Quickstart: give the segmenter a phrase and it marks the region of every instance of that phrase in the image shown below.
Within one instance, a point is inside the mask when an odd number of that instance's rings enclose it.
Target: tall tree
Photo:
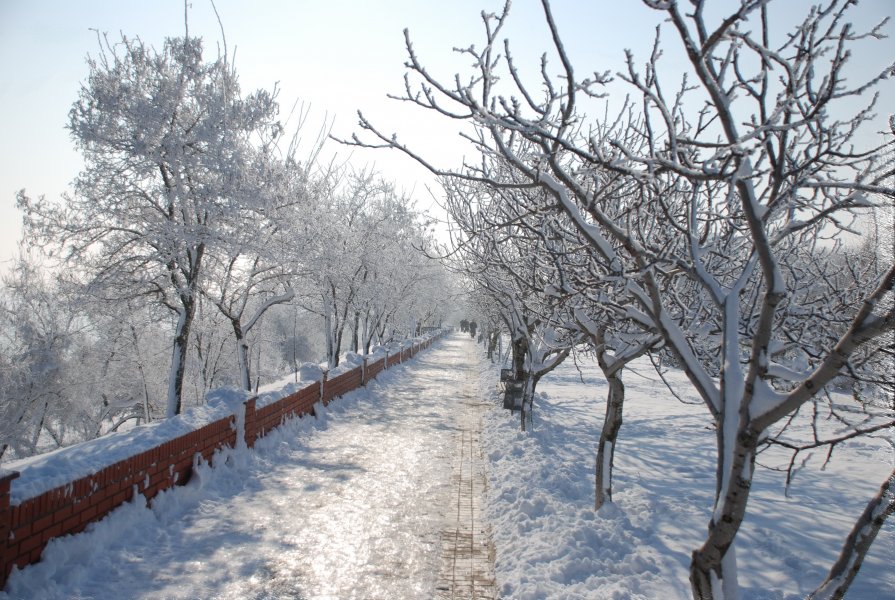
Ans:
[[[180,413],[190,336],[207,254],[223,244],[226,225],[247,198],[238,192],[247,151],[254,145],[279,135],[275,95],[264,90],[242,97],[235,72],[225,55],[204,63],[201,39],[190,37],[167,39],[159,52],[136,39],[123,38],[115,45],[101,38],[99,56],[88,59],[89,74],[70,113],[69,129],[87,164],[75,183],[74,193],[59,204],[19,197],[33,239],[44,245],[59,245],[64,263],[82,274],[92,293],[113,302],[146,298],[168,308],[175,318],[166,412],[170,416]]]

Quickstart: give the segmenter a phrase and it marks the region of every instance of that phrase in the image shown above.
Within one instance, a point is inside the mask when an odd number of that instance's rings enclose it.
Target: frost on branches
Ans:
[[[362,146],[398,148],[443,177],[502,191],[502,202],[527,207],[531,189],[538,188],[549,200],[538,211],[522,210],[545,248],[556,242],[541,226],[562,213],[587,245],[579,267],[556,270],[552,287],[564,297],[592,299],[579,306],[579,325],[599,346],[599,313],[617,312],[645,336],[659,335],[664,352],[684,371],[714,424],[717,444],[714,507],[704,543],[693,552],[690,575],[694,599],[738,598],[735,541],[746,514],[757,453],[772,444],[796,453],[814,447],[832,450],[844,439],[893,429],[895,412],[890,400],[891,354],[886,352],[895,326],[895,266],[890,255],[864,259],[847,238],[859,220],[875,218],[894,201],[889,145],[873,145],[860,136],[874,119],[874,90],[890,81],[894,65],[882,65],[878,75],[856,83],[849,64],[850,46],[883,37],[884,23],[861,32],[850,23],[856,3],[834,0],[808,8],[802,24],[784,36],[774,30],[776,2],[745,0],[720,17],[707,15],[709,2],[642,1],[662,16],[652,51],[643,64],[628,50],[622,68],[580,78],[566,51],[559,25],[548,0],[541,0],[559,76],[545,54],[537,81],[527,81],[512,55],[512,41],[499,39],[509,16],[509,3],[500,14],[483,13],[485,43],[460,50],[476,69],[445,84],[429,73],[407,37],[408,72],[405,101],[463,123],[480,159],[454,169],[439,168],[361,116],[360,126],[368,139],[354,138]],[[847,588],[867,547],[894,506],[888,483],[856,524],[858,543],[847,543],[819,597],[839,597]],[[787,425],[795,418],[823,419],[827,416],[844,427],[831,434],[814,427],[814,440],[788,440]],[[689,74],[678,83],[663,78],[663,47],[677,46],[688,61]],[[856,402],[844,410],[826,394],[833,387],[855,390]],[[611,114],[604,96],[620,89],[628,96]],[[498,255],[491,245],[482,255],[482,270]],[[479,195],[467,195],[468,206],[477,206]]]
[[[0,341],[10,367],[0,378],[1,458],[19,458],[98,436],[125,423],[175,415],[190,404],[203,404],[208,391],[227,385],[257,391],[260,384],[298,371],[300,362],[326,360],[335,367],[350,335],[352,351],[418,334],[422,327],[440,325],[448,305],[446,272],[420,251],[431,243],[429,226],[410,200],[372,171],[354,171],[350,165],[316,163],[324,138],[322,133],[304,161],[297,159],[299,131],[288,141],[279,118],[276,88],[243,94],[229,56],[205,57],[201,38],[169,38],[159,50],[127,36],[114,43],[100,36],[100,46],[69,115],[68,128],[86,163],[71,192],[58,201],[17,195],[24,217],[27,256],[0,289],[3,322],[13,325]]]

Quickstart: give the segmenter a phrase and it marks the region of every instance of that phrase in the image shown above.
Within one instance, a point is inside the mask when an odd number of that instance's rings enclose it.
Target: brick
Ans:
[[[119,506],[127,501],[129,496],[127,491],[121,490],[116,493],[112,498],[112,502],[114,506]]]
[[[73,492],[73,496],[78,499],[83,498],[89,494],[91,490],[91,487],[88,480],[85,478],[74,481],[72,485]]]
[[[16,556],[18,557],[15,560],[15,565],[21,569],[27,566],[32,563],[30,555],[30,552],[23,555]]]
[[[112,480],[112,472],[108,467],[103,469],[98,473],[96,474],[95,478],[101,487],[107,487]]]
[[[29,522],[13,530],[12,533],[15,540],[21,540],[25,539],[31,535],[33,531],[32,523]]]
[[[45,493],[46,499],[46,512],[50,512],[54,511],[63,504],[64,499],[63,490],[60,488],[55,488]]]
[[[73,506],[70,504],[56,510],[53,514],[53,522],[58,523],[70,517],[73,513]]]
[[[32,514],[31,504],[26,501],[19,505],[11,507],[12,516],[11,519],[13,525],[28,522],[30,523]]]
[[[68,535],[73,535],[81,532],[85,530],[88,522],[78,522],[78,523],[68,528],[64,528],[65,534]]]
[[[86,507],[80,514],[81,522],[85,524],[91,522],[95,520],[97,515],[97,508],[94,504]]]
[[[62,524],[62,529],[63,533],[68,534],[76,532],[78,527],[81,523],[81,518],[80,514],[76,514],[66,519]]]
[[[62,523],[56,523],[56,524],[45,530],[41,534],[41,538],[43,543],[45,543],[52,539],[61,535],[62,531]]]
[[[20,541],[19,548],[19,553],[20,555],[28,553],[35,548],[42,547],[42,540],[40,534],[37,534],[29,536],[29,537]]]
[[[0,555],[4,560],[8,560],[11,567],[12,562],[19,554],[19,544],[15,541],[11,541],[5,548],[6,555]],[[4,573],[0,572],[0,576]],[[0,587],[0,591],[4,590]]]
[[[150,486],[156,485],[169,479],[167,469],[155,472],[151,475],[150,480]]]
[[[147,500],[152,500],[162,489],[160,486],[154,485],[150,485],[143,493]]]
[[[90,504],[97,504],[107,498],[110,494],[109,488],[101,488],[97,490],[90,496],[89,501]]]
[[[101,502],[97,506],[97,516],[101,518],[110,512],[115,506],[111,497],[108,497]]]
[[[46,513],[46,494],[41,494],[33,499],[34,513],[34,518],[35,520]]]
[[[33,526],[33,532],[37,533],[42,531],[52,525],[53,521],[53,514],[48,514],[34,521]]]

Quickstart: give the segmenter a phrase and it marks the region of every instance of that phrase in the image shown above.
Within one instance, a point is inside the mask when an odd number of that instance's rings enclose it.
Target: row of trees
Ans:
[[[610,385],[597,461],[597,506],[611,499],[611,469],[624,403],[623,369],[633,359],[648,354],[661,372],[669,363],[685,372],[717,435],[715,500],[704,544],[693,552],[690,577],[694,599],[738,598],[735,539],[745,518],[757,455],[772,444],[792,451],[792,460],[805,449],[828,448],[852,437],[891,432],[895,426],[892,341],[895,328],[895,267],[888,239],[873,232],[890,232],[894,199],[892,144],[862,137],[875,115],[875,89],[892,78],[893,64],[863,82],[847,78],[851,45],[882,37],[882,24],[862,32],[849,23],[855,3],[833,0],[812,8],[799,26],[782,38],[773,31],[771,1],[744,0],[722,17],[708,17],[707,2],[642,1],[667,19],[657,32],[651,55],[641,67],[629,51],[622,70],[579,77],[566,51],[549,0],[541,0],[560,75],[552,76],[546,54],[535,86],[527,82],[502,35],[510,4],[499,15],[484,13],[484,44],[463,49],[476,71],[445,83],[429,74],[407,36],[409,77],[404,100],[465,124],[478,158],[457,169],[442,169],[360,116],[365,136],[353,138],[357,145],[400,149],[442,176],[455,239],[450,253],[454,267],[466,273],[484,322],[502,322],[511,339],[516,378],[525,381],[524,406],[530,412],[537,380],[583,342],[590,346]],[[837,562],[812,598],[842,597],[886,517],[895,511],[895,471],[891,472],[857,520]],[[667,30],[687,58],[690,74],[678,83],[663,78],[663,48]],[[797,418],[812,419],[813,437],[800,440],[788,427]],[[626,100],[611,114],[605,94],[626,86]],[[833,389],[852,391],[854,402],[834,401]],[[603,106],[603,119],[591,119],[584,111]],[[852,234],[860,228],[866,237],[856,242]]]
[[[336,164],[318,165],[319,143],[307,162],[296,159],[298,134],[286,140],[274,89],[243,95],[227,55],[205,61],[200,38],[169,38],[159,51],[127,37],[114,44],[101,37],[99,55],[89,60],[89,74],[70,113],[68,127],[85,161],[85,168],[61,203],[20,193],[17,201],[24,214],[26,246],[17,264],[3,277],[0,349],[0,458],[26,456],[42,449],[94,437],[129,420],[177,415],[186,403],[201,403],[208,389],[226,384],[250,390],[262,379],[297,370],[298,362],[325,355],[331,368],[345,351],[367,352],[373,344],[417,334],[423,325],[439,325],[450,292],[444,270],[415,249],[427,245],[431,232],[408,198],[373,172]]]

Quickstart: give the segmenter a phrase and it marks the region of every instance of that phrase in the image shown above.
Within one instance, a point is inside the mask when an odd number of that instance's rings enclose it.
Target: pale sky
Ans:
[[[399,138],[441,165],[456,164],[466,149],[448,120],[433,119],[406,104],[385,98],[387,93],[402,93],[405,54],[402,30],[407,27],[428,69],[448,81],[457,71],[468,73],[469,60],[458,58],[451,48],[482,41],[480,10],[497,11],[503,3],[495,0],[456,0],[452,2],[425,0],[216,0],[230,53],[236,50],[235,64],[244,93],[279,82],[283,118],[296,101],[303,103],[311,115],[302,137],[312,141],[325,117],[334,119],[333,134],[345,138],[355,131],[358,108],[385,131],[397,131]],[[184,34],[183,0],[0,0],[0,267],[13,256],[20,233],[21,217],[15,208],[15,192],[24,187],[31,196],[60,197],[78,173],[82,163],[65,128],[68,113],[88,72],[85,57],[97,54],[96,30],[107,32],[113,43],[123,33],[160,48],[164,37]],[[579,74],[621,68],[624,48],[634,49],[641,62],[646,59],[654,29],[661,16],[633,0],[553,0],[557,22]],[[426,171],[395,152],[353,150],[329,141],[326,147],[360,166],[370,163],[415,196],[422,208],[432,203],[425,189],[433,180]],[[507,33],[518,62],[534,64],[549,44],[538,0],[515,0]],[[189,33],[205,37],[206,56],[213,57],[222,37],[209,0],[190,0]],[[858,7],[860,16],[875,20],[895,13],[894,0],[863,0]],[[890,38],[858,61],[878,69],[895,57],[895,43]],[[803,14],[812,3],[807,0],[778,0],[774,5]],[[895,110],[893,84],[888,83],[881,118]],[[721,0],[726,13],[735,0]],[[888,34],[895,35],[895,26],[889,24]]]

